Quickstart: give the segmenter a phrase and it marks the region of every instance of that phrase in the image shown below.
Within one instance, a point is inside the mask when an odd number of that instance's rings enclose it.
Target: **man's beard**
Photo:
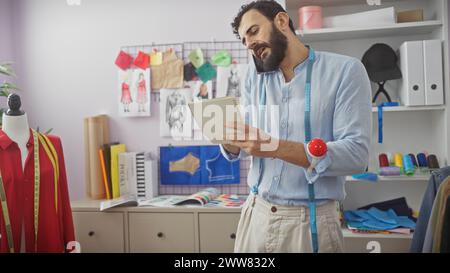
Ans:
[[[255,64],[258,72],[269,72],[277,70],[285,57],[288,42],[286,36],[282,32],[277,29],[272,22],[272,31],[270,37],[270,44],[264,45],[271,48],[271,54],[264,59],[260,59],[256,57],[254,57]]]

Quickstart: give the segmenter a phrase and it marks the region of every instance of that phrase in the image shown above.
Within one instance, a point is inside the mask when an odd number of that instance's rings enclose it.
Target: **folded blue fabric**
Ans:
[[[389,212],[385,212],[373,207],[367,211],[369,215],[370,215],[377,219],[378,221],[389,224],[396,224],[396,214],[395,217],[387,213]]]
[[[389,230],[402,227],[406,228],[415,229],[415,222],[404,216],[398,216],[394,210],[390,209],[387,211],[383,211],[373,207],[366,210],[362,210],[344,211],[344,218],[346,222],[349,227],[364,230]]]

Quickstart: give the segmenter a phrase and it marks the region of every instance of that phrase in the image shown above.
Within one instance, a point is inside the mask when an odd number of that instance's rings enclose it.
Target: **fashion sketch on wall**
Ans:
[[[145,116],[151,116],[150,101],[150,69],[129,69],[125,71],[119,69],[119,112],[120,116],[128,117]]]
[[[192,101],[192,90],[188,87],[183,89],[160,89],[160,136],[164,137],[181,138],[192,138],[192,118],[187,104]]]
[[[228,67],[218,67],[217,76],[217,93],[216,97],[229,97],[227,96],[236,97],[241,97],[244,85],[245,78],[247,73],[247,68],[248,68],[247,64],[233,64]]]
[[[212,99],[213,97],[213,92],[212,88],[213,86],[212,81],[203,82],[201,81],[188,81],[190,82],[186,82],[187,87],[191,88],[193,94],[193,98],[194,102],[202,101],[203,100],[208,99]]]
[[[213,97],[213,92],[212,88],[213,86],[212,81],[208,81],[205,83],[199,80],[200,81],[189,81],[185,82],[185,87],[191,89],[193,96],[193,101],[195,102],[199,102],[203,100],[212,99]],[[198,131],[202,131],[201,130],[197,123],[193,121],[193,128],[194,132]]]

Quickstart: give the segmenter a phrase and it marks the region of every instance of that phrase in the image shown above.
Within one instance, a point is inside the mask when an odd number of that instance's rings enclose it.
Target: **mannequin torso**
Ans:
[[[21,152],[22,166],[23,170],[25,163],[28,153],[27,145],[30,135],[28,121],[26,113],[22,115],[18,116],[10,116],[5,113],[2,118],[2,130],[7,134],[9,138],[17,144]]]

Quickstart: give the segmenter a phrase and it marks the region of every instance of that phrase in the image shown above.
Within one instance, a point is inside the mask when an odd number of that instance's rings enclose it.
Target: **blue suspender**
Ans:
[[[308,143],[311,139],[311,123],[310,119],[311,111],[311,84],[312,70],[315,59],[315,53],[313,49],[309,46],[309,51],[307,71],[305,89],[305,110],[304,114],[305,136],[305,142]],[[316,222],[316,208],[314,187],[314,183],[308,183],[309,202],[310,216],[310,226],[312,242],[313,252],[318,253],[317,223]],[[259,158],[259,174],[260,174],[256,184],[251,188],[251,192],[256,195],[258,193],[258,189],[261,182],[262,176],[261,174],[263,166],[262,165],[263,161]],[[260,95],[260,106],[266,105],[266,94],[265,89]]]

